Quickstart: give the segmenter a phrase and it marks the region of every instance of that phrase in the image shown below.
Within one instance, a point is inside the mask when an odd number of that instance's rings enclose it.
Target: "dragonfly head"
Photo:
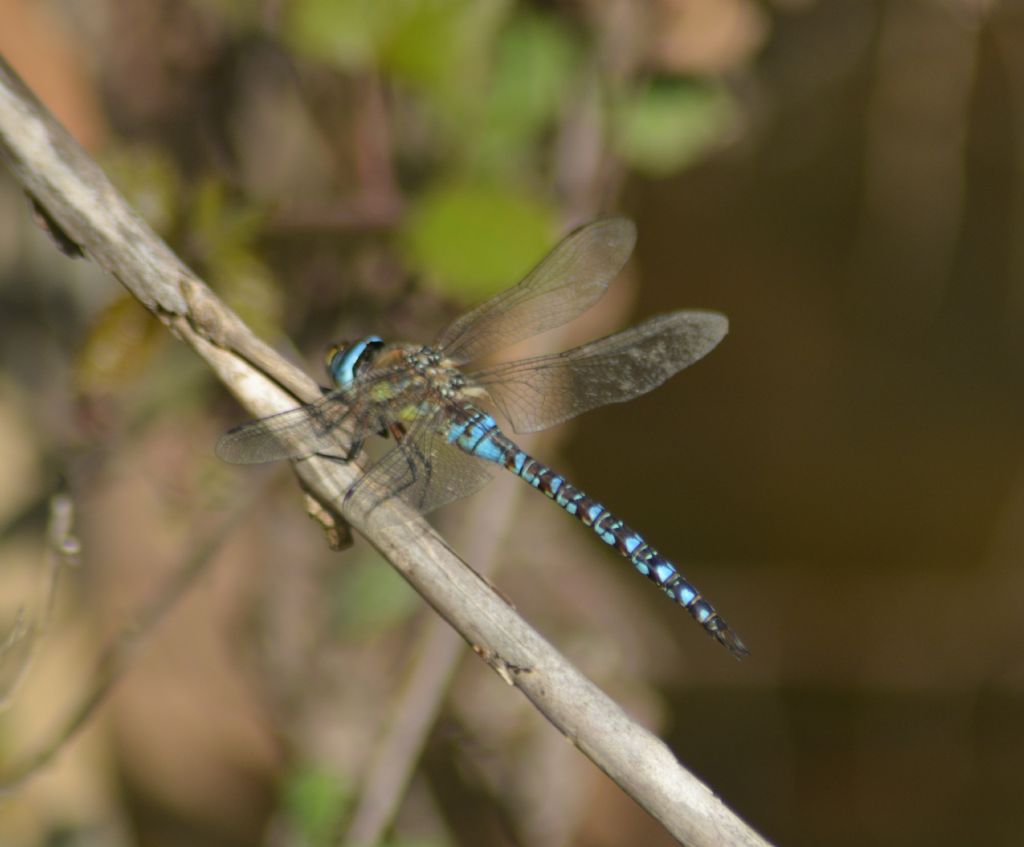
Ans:
[[[340,342],[332,346],[326,353],[326,367],[331,378],[338,387],[344,389],[350,387],[358,377],[372,362],[384,345],[383,340],[374,334],[354,342]]]

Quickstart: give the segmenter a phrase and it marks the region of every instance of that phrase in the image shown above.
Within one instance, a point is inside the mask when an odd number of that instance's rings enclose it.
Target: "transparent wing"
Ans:
[[[496,405],[517,432],[535,432],[602,405],[626,401],[653,389],[677,372],[703,357],[727,334],[728,322],[724,315],[711,312],[681,311],[656,317],[629,329],[559,354],[522,360],[489,368],[471,376],[472,383],[486,388]]]
[[[220,437],[214,451],[222,460],[233,463],[260,463],[289,458],[301,458],[320,452],[345,455],[352,446],[352,436],[338,428],[349,416],[349,407],[334,392],[313,403],[235,427]]]
[[[636,238],[636,226],[627,219],[615,218],[593,223],[577,230],[566,238],[519,283],[478,306],[454,321],[440,337],[435,347],[456,363],[462,364],[567,322],[589,308],[604,292],[611,281],[619,272],[632,252]]]
[[[368,518],[384,502],[397,497],[418,513],[425,514],[443,505],[473,493],[492,479],[494,466],[467,454],[447,441],[442,434],[442,413],[418,422],[402,437],[398,444],[367,470],[346,495],[344,506],[349,513]]]

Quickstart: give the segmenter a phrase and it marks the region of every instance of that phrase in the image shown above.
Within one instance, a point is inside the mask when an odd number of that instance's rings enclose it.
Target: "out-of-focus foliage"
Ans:
[[[338,775],[310,768],[295,771],[286,778],[282,794],[284,816],[296,839],[295,843],[301,847],[329,847],[337,842],[337,830],[352,802],[353,798]]]
[[[122,147],[107,151],[100,161],[108,177],[133,207],[160,236],[169,237],[178,221],[183,180],[175,163],[165,150],[153,146],[137,146],[132,148]]]
[[[386,3],[375,0],[299,0],[290,5],[286,30],[287,41],[297,53],[332,64],[347,72],[382,72],[444,100],[460,89],[466,80],[480,73],[496,26],[510,4],[507,0],[395,0]]]
[[[92,323],[76,361],[76,388],[83,394],[112,393],[144,374],[153,356],[166,342],[166,332],[156,319],[133,298],[126,294],[112,301]]]
[[[295,53],[354,74],[379,74],[394,85],[395,164],[400,166],[413,157],[435,163],[428,178],[412,184],[410,212],[396,227],[410,271],[464,301],[480,299],[513,280],[554,239],[560,195],[556,192],[555,153],[562,134],[573,131],[569,123],[574,98],[593,88],[596,70],[594,55],[597,19],[577,18],[501,0],[399,0],[395,2],[299,0],[288,7],[285,34]],[[733,111],[727,90],[713,82],[660,75],[656,81],[622,75],[602,86],[594,126],[626,166],[663,177],[693,162],[728,130]],[[638,17],[653,30],[677,13],[670,7],[650,7]],[[658,55],[631,58],[638,69]]]
[[[668,0],[625,11],[609,3],[573,8],[490,0],[293,0],[278,9],[279,37],[298,73],[308,76],[328,68],[340,75],[341,89],[372,77],[384,87],[383,112],[363,127],[359,100],[343,102],[319,117],[315,100],[308,101],[313,118],[338,135],[303,142],[336,157],[338,170],[323,195],[378,197],[383,184],[394,188],[396,208],[407,209],[388,227],[402,250],[406,273],[463,302],[478,300],[506,284],[552,242],[560,229],[559,210],[573,200],[565,195],[565,166],[594,154],[574,151],[578,103],[593,96],[596,112],[585,117],[600,146],[618,158],[613,166],[662,177],[686,167],[714,147],[733,125],[736,108],[722,75],[750,56],[766,29],[762,17],[749,2],[682,4]],[[160,234],[167,236],[261,335],[274,338],[287,329],[283,305],[302,269],[277,267],[263,251],[273,215],[248,203],[257,190],[231,184],[223,170],[185,174],[170,152],[139,141],[107,153],[104,160],[115,180]],[[155,115],[162,95],[178,98],[191,77],[164,70],[179,65],[193,75],[213,60],[217,46],[268,21],[258,3],[223,0],[209,8],[196,3],[171,24],[216,15],[193,43],[171,42],[140,74],[169,74],[150,81],[145,116]],[[340,164],[361,146],[377,161],[353,174]],[[246,161],[274,155],[274,150],[225,152]],[[259,139],[241,136],[235,142],[258,149]],[[116,84],[132,91],[129,78]]]
[[[348,567],[338,573],[334,581],[333,594],[335,601],[333,612],[335,632],[340,636],[351,638],[366,638],[395,627],[419,609],[419,598],[408,585],[378,554],[372,553],[351,561]]]
[[[411,263],[438,281],[443,289],[463,300],[481,299],[494,289],[512,282],[536,260],[550,243],[554,229],[553,210],[537,199],[513,188],[470,182],[442,186],[421,196],[412,209],[405,230],[404,244]]]
[[[628,163],[641,172],[654,176],[666,176],[696,161],[720,140],[735,118],[735,110],[730,96],[722,86],[677,80],[655,82],[624,97],[618,105],[614,119],[616,149]]]
[[[181,247],[198,270],[237,312],[262,336],[273,338],[280,333],[284,294],[256,247],[265,227],[265,212],[252,204],[231,198],[223,179],[211,176],[192,184],[186,182],[166,152],[152,146],[142,145],[113,149],[103,159],[110,178],[158,234],[174,242],[181,238]],[[113,300],[94,320],[76,362],[77,388],[83,393],[112,392],[143,375],[154,353],[161,348],[168,336],[152,317],[126,295]]]
[[[489,83],[486,87],[481,117],[475,124],[461,129],[462,146],[471,160],[486,170],[536,164],[528,158],[536,145],[554,126],[581,71],[580,63],[585,55],[576,35],[555,17],[532,12],[514,14],[498,33],[493,46],[493,62]]]
[[[262,210],[229,198],[223,181],[211,178],[200,183],[195,192],[185,223],[188,234],[190,251],[197,259],[208,281],[256,332],[266,337],[275,337],[280,331],[285,293],[258,251],[257,244],[263,230],[265,215]]]

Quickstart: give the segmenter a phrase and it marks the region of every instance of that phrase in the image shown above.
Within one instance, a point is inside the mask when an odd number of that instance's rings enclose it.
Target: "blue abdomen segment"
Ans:
[[[676,569],[674,565],[644,540],[642,536],[610,512],[601,504],[568,482],[561,476],[520,449],[502,433],[493,417],[483,412],[466,407],[451,422],[446,433],[447,440],[466,452],[485,460],[501,464],[554,501],[564,510],[594,531],[601,540],[615,549],[633,565],[635,569],[652,581],[675,601],[687,609],[695,620],[739,659],[750,652],[712,606]]]

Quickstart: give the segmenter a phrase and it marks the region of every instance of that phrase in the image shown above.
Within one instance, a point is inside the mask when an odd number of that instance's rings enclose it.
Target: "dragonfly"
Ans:
[[[376,435],[393,438],[394,446],[369,467],[343,495],[342,512],[369,517],[382,503],[396,498],[421,515],[479,489],[502,466],[538,490],[587,527],[678,604],[738,659],[750,652],[716,610],[664,555],[606,507],[520,448],[480,404],[490,402],[516,433],[537,432],[598,406],[626,401],[648,392],[713,349],[728,332],[727,317],[713,311],[677,311],[652,318],[633,327],[567,351],[472,369],[472,364],[514,344],[569,322],[597,302],[626,263],[636,242],[636,227],[628,218],[612,218],[588,224],[567,236],[520,282],[459,317],[430,346],[386,342],[376,335],[330,347],[325,364],[334,387],[313,403],[244,424],[225,433],[215,446],[219,458],[236,464],[324,456],[347,462],[360,455],[368,438]]]

